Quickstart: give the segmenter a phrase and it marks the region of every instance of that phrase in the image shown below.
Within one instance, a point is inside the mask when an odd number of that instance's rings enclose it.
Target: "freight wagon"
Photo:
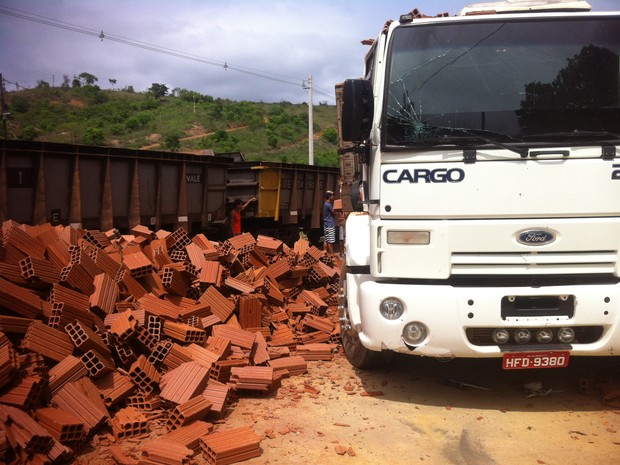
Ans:
[[[229,205],[237,198],[245,202],[255,196],[259,202],[252,204],[243,212],[243,228],[254,234],[262,233],[280,239],[289,244],[298,239],[300,229],[306,233],[311,243],[317,244],[322,233],[321,218],[325,192],[331,189],[338,197],[339,169],[307,165],[270,162],[239,162],[229,165],[226,189],[227,201]]]
[[[181,227],[192,233],[203,232],[216,241],[223,239],[225,218],[235,198],[245,200],[255,197],[259,200],[244,212],[243,221],[244,229],[255,234],[268,234],[290,242],[297,238],[300,230],[316,241],[320,235],[320,217],[324,190],[337,191],[339,170],[334,168],[278,163],[235,161],[233,154],[211,156],[105,147],[12,140],[0,140],[0,222],[8,219],[27,224],[69,224],[84,228],[106,231],[115,228],[124,233],[139,223],[152,229],[174,230]]]

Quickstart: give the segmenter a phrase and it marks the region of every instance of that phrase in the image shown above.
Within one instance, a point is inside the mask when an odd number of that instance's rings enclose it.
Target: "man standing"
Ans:
[[[324,250],[333,255],[333,245],[336,241],[336,225],[334,216],[333,205],[334,196],[332,191],[327,191],[325,195],[325,202],[323,208],[323,217],[324,239]]]
[[[250,203],[256,201],[255,196],[245,203],[243,203],[241,199],[236,199],[233,204],[233,207],[227,219],[228,227],[228,237],[236,236],[241,234],[242,230],[241,225],[241,213],[244,209],[248,207]]]

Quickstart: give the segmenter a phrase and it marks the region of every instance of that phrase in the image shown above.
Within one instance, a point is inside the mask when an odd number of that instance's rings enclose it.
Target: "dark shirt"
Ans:
[[[323,220],[324,226],[331,227],[335,227],[335,221],[333,213],[333,206],[331,202],[327,200],[324,204],[323,209]]]

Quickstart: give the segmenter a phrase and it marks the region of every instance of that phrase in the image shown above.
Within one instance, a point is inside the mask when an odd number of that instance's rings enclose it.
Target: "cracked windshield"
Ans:
[[[619,59],[620,47],[620,22],[612,20],[592,22],[584,19],[549,22],[523,21],[474,23],[434,26],[403,26],[396,30],[392,45],[384,141],[388,146],[497,144],[523,143],[571,138],[578,142],[618,140],[620,131]]]

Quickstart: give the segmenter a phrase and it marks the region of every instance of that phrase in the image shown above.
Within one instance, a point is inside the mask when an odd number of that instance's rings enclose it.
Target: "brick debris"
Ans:
[[[222,242],[211,241],[201,233],[190,238],[183,229],[153,231],[139,224],[125,236],[114,230],[105,232],[50,225],[28,226],[9,220],[2,223],[0,257],[0,461],[8,464],[69,463],[101,433],[121,442],[127,438],[146,438],[156,430],[155,425],[165,424],[165,433],[140,445],[138,458],[125,455],[118,445],[110,446],[110,453],[118,464],[184,464],[200,453],[207,464],[222,465],[261,455],[260,436],[249,427],[226,428],[226,417],[239,396],[271,395],[280,388],[282,378],[306,373],[308,361],[331,360],[339,340],[336,307],[341,261],[301,239],[291,248],[275,238],[243,234]]]

